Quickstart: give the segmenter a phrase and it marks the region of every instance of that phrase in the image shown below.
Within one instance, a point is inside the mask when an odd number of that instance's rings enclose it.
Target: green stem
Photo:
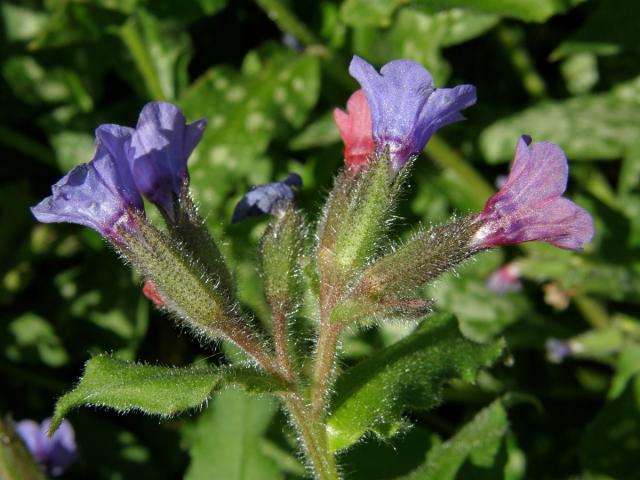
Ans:
[[[529,53],[523,44],[522,38],[523,34],[521,30],[506,27],[502,27],[497,30],[498,39],[506,51],[514,67],[520,76],[524,89],[534,98],[540,98],[546,96],[547,92],[546,85],[543,78],[537,71]]]
[[[55,166],[55,158],[51,151],[46,147],[40,144],[29,137],[13,129],[4,126],[0,126],[0,143],[26,156],[30,157],[48,165]]]
[[[327,321],[321,326],[315,353],[313,379],[311,391],[312,418],[318,422],[323,422],[325,414],[328,394],[334,371],[337,344],[341,328],[340,323],[331,323]]]
[[[128,49],[141,76],[150,97],[156,100],[166,101],[167,98],[157,77],[157,73],[154,66],[152,59],[145,45],[140,33],[137,22],[133,19],[129,19],[120,29],[120,37]]]
[[[593,299],[583,295],[576,295],[574,298],[575,305],[580,311],[587,322],[593,327],[597,329],[603,329],[611,324],[607,311],[601,303]]]
[[[292,417],[301,439],[307,456],[314,470],[316,478],[320,480],[337,480],[341,477],[338,472],[334,456],[328,447],[326,432],[326,426],[322,423],[317,423],[312,419],[307,407],[301,397],[296,394],[285,394],[284,399],[286,405]]]
[[[461,182],[465,185],[473,198],[477,199],[478,203],[478,208],[482,208],[485,202],[494,192],[492,186],[470,165],[453,149],[443,140],[438,136],[434,136],[430,140],[426,148],[426,153],[436,163],[441,167],[450,171],[458,177]]]

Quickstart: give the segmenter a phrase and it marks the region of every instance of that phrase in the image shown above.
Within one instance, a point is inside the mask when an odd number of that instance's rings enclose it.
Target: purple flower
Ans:
[[[66,420],[63,421],[58,429],[50,438],[48,432],[51,421],[49,417],[40,424],[32,420],[27,419],[17,422],[16,427],[16,431],[36,461],[42,465],[48,474],[55,476],[61,475],[73,462],[77,456],[77,449],[74,431],[70,423]]]
[[[140,114],[135,130],[130,129],[131,139],[128,156],[136,185],[139,191],[160,209],[167,218],[174,220],[178,198],[188,183],[187,160],[201,139],[206,125],[206,118],[187,125],[186,120],[180,109],[171,104],[163,102],[153,102],[145,105]]]
[[[231,223],[235,224],[247,218],[256,217],[268,214],[278,216],[295,198],[293,187],[298,188],[302,187],[302,180],[299,175],[292,173],[283,181],[260,185],[253,188],[245,194],[235,208],[232,217]]]
[[[522,288],[522,284],[520,280],[520,270],[517,265],[510,263],[502,266],[491,274],[486,283],[486,287],[491,291],[498,294],[503,294],[513,292],[519,292]]]
[[[487,201],[483,210],[477,217],[482,224],[472,240],[472,246],[482,249],[500,245],[507,245],[531,241],[545,241],[563,249],[578,250],[593,238],[594,228],[592,219],[588,212],[562,196],[566,189],[568,170],[567,160],[561,148],[555,144],[539,142],[529,146],[531,138],[524,136],[519,140],[509,176],[503,187]]]
[[[123,132],[116,129],[109,129],[113,136],[109,138],[115,152],[116,145],[121,151],[112,155],[104,142],[99,139],[93,160],[87,164],[81,164],[72,170],[52,187],[52,195],[44,199],[37,205],[31,208],[32,213],[39,221],[44,223],[61,222],[77,223],[94,229],[113,242],[123,243],[122,230],[134,233],[137,229],[138,218],[143,212],[143,202],[134,182],[126,156],[121,152],[126,149],[127,135]]]
[[[548,360],[554,363],[560,363],[567,358],[571,356],[575,353],[574,348],[571,341],[560,340],[553,338],[549,338],[545,343],[547,354]]]
[[[379,154],[388,147],[393,168],[396,172],[414,156],[420,152],[434,133],[441,127],[464,119],[459,111],[474,104],[476,100],[475,86],[469,85],[460,85],[450,89],[436,89],[430,74],[424,67],[410,60],[395,60],[383,66],[379,73],[368,63],[358,56],[354,56],[349,68],[350,74],[357,79],[366,94],[371,110],[374,140]]]

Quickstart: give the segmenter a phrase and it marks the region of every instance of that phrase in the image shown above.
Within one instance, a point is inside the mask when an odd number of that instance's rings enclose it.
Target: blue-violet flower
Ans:
[[[290,173],[285,180],[266,184],[253,187],[250,191],[245,194],[235,208],[232,217],[231,223],[235,224],[247,218],[258,217],[267,214],[278,216],[283,213],[287,206],[294,200],[295,196],[293,188],[300,188],[302,185],[302,179],[298,174]]]
[[[563,151],[558,145],[544,142],[539,142],[529,146],[531,139],[524,135],[518,142],[514,160],[507,180],[503,187],[487,201],[483,210],[477,218],[482,224],[470,243],[476,248],[489,248],[494,246],[515,244],[530,241],[545,241],[563,249],[578,250],[593,238],[594,232],[593,220],[587,211],[562,196],[566,189],[568,174],[568,163]]]
[[[67,420],[63,420],[60,426],[50,438],[48,435],[49,427],[51,422],[50,418],[44,420],[41,424],[29,419],[22,420],[16,423],[16,431],[36,461],[42,465],[48,474],[55,476],[61,475],[75,460],[77,456],[77,448],[75,440],[75,434],[71,425]]]
[[[430,73],[418,63],[408,60],[395,60],[384,65],[378,74],[374,67],[358,56],[354,56],[349,68],[350,74],[357,79],[365,93],[371,110],[373,135],[377,152],[382,153],[388,148],[392,167],[397,172],[413,157],[421,151],[434,133],[441,127],[464,119],[459,111],[474,104],[476,100],[475,86],[469,85],[460,85],[453,88],[435,88]]]
[[[103,142],[99,140],[94,158],[87,164],[78,165],[52,187],[52,194],[30,209],[34,216],[41,222],[47,223],[58,222],[66,222],[84,225],[96,230],[106,238],[116,243],[123,243],[122,232],[136,233],[138,219],[143,213],[143,203],[132,176],[127,158],[120,152],[113,156]],[[114,136],[112,142],[124,152],[126,141],[126,136]]]
[[[179,196],[188,185],[187,160],[201,139],[207,123],[206,119],[200,119],[188,125],[179,107],[163,102],[153,102],[145,105],[140,114],[136,128],[131,133],[129,157],[131,168],[138,190],[161,210],[165,217],[174,220]]]

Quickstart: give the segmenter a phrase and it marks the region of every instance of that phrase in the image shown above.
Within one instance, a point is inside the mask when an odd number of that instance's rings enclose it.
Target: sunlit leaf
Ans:
[[[339,378],[329,424],[330,443],[333,449],[338,450],[347,447],[359,439],[366,431],[373,430],[383,432],[394,432],[405,408],[412,407],[428,409],[440,403],[442,387],[450,380],[458,378],[468,381],[473,380],[478,370],[491,364],[498,358],[503,348],[503,341],[482,345],[466,340],[459,332],[455,318],[445,315],[428,318],[416,333],[364,360]]]

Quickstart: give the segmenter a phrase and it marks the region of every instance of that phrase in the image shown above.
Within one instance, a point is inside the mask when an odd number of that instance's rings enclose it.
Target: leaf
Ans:
[[[328,427],[331,449],[338,450],[345,448],[357,441],[367,430],[386,431],[395,430],[406,407],[431,408],[440,402],[442,389],[446,382],[459,377],[467,382],[474,378],[478,370],[490,365],[500,356],[504,345],[503,341],[485,345],[477,344],[465,339],[459,332],[455,318],[451,316],[441,315],[426,320],[421,328],[412,335],[357,365],[338,379],[333,410],[328,423]]]
[[[636,375],[621,395],[607,404],[587,427],[580,442],[580,452],[584,466],[589,473],[595,475],[607,475],[618,480],[631,480],[637,478],[637,459],[640,454],[640,444],[638,440],[640,436],[640,376]]]
[[[340,12],[341,18],[347,25],[354,26],[377,26],[386,27],[390,25],[392,15],[398,7],[404,3],[404,0],[347,0],[342,3]]]
[[[560,144],[570,160],[610,160],[620,158],[628,147],[640,136],[640,76],[631,81],[619,85],[609,92],[583,96],[557,102],[544,102],[493,123],[482,132],[480,139],[481,150],[489,163],[496,163],[512,159],[517,139],[523,134],[531,135],[535,141],[547,141]]]
[[[14,337],[12,342],[6,347],[6,354],[9,359],[15,362],[40,362],[52,367],[59,367],[69,362],[68,354],[52,326],[46,320],[32,312],[28,312],[18,317],[9,324],[8,329]]]
[[[52,432],[57,429],[65,415],[71,410],[80,406],[96,406],[110,408],[125,413],[131,410],[138,410],[147,414],[169,417],[183,411],[201,406],[215,389],[228,385],[240,386],[252,393],[263,393],[281,390],[286,387],[258,371],[248,367],[239,366],[227,367],[195,366],[178,368],[148,365],[123,361],[109,356],[102,355],[93,358],[86,363],[85,372],[78,385],[70,392],[61,397],[57,402],[51,427]]]
[[[638,38],[637,19],[640,15],[640,3],[634,0],[609,0],[605,2],[600,2],[598,6],[582,25],[578,31],[563,42],[552,52],[551,59],[556,60],[577,53],[591,53],[602,56],[626,53],[638,54]]]
[[[332,110],[324,114],[308,125],[299,133],[290,140],[289,146],[291,150],[296,151],[319,147],[323,147],[340,142],[340,135],[334,120]]]
[[[165,367],[131,363],[107,356],[96,356],[86,363],[84,375],[77,386],[58,400],[51,425],[51,433],[57,429],[65,415],[72,409],[85,405],[111,408],[125,413],[131,410],[138,410],[144,413],[168,417],[185,410],[199,407],[220,383],[222,377],[219,371],[208,367],[193,367],[183,368]]]
[[[277,407],[276,403],[268,398],[252,397],[239,390],[229,389],[217,395],[208,408],[200,417],[195,427],[187,435],[190,445],[191,462],[185,476],[185,480],[208,480],[214,478],[229,480],[267,480],[283,478],[274,461],[261,452],[260,443]]]
[[[426,462],[401,480],[452,480],[457,478],[457,474],[466,460],[478,467],[488,468],[494,464],[503,439],[509,428],[507,413],[501,400],[497,400],[482,410],[469,422],[449,440],[434,447],[428,452]],[[473,478],[469,475],[462,478]]]
[[[531,305],[523,294],[517,292],[501,295],[491,291],[486,286],[486,282],[490,275],[502,265],[504,256],[500,250],[494,250],[478,256],[474,262],[468,262],[457,268],[456,275],[451,274],[443,276],[430,290],[429,296],[434,298],[438,309],[454,314],[458,319],[462,333],[469,339],[479,342],[486,342],[494,338],[525,315],[531,312]]]
[[[316,58],[281,52],[263,59],[253,54],[245,61],[245,65],[255,63],[242,74],[228,67],[217,67],[208,71],[182,95],[179,102],[189,119],[208,118],[208,125],[201,142],[190,160],[191,185],[204,211],[209,212],[213,209],[215,213],[210,218],[220,218],[220,211],[230,194],[237,188],[243,190],[253,184],[264,183],[270,180],[272,167],[265,153],[271,141],[286,125],[300,128],[317,100],[319,87],[319,66]]]
[[[521,20],[535,22],[543,22],[553,15],[565,12],[571,7],[583,2],[585,0],[540,0],[533,2],[529,0],[485,0],[481,1],[475,0],[415,0],[414,5],[422,7],[431,12],[447,10],[454,8],[464,8],[476,12],[489,13],[512,18],[516,18]]]
[[[140,9],[119,30],[120,37],[126,47],[135,68],[145,86],[147,95],[150,99],[174,101],[182,90],[188,83],[187,67],[191,57],[191,43],[189,35],[184,31],[183,25],[176,21],[160,19],[145,11]]]
[[[617,362],[616,371],[611,381],[611,385],[608,394],[608,399],[613,400],[619,397],[625,390],[630,381],[640,372],[640,345],[630,345],[621,351]]]
[[[430,13],[449,11],[453,9],[463,9],[471,13],[477,13],[497,15],[535,22],[543,22],[551,16],[565,11],[572,6],[585,0],[541,0],[534,2],[527,0],[485,0],[481,2],[474,0],[415,0],[411,5],[421,8]],[[385,27],[391,25],[391,17],[398,8],[407,2],[403,0],[346,0],[343,4],[341,10],[342,20],[349,25],[356,26],[378,26]]]

